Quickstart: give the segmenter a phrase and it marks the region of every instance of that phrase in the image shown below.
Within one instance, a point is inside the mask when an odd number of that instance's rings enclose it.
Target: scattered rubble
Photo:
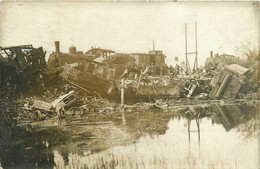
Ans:
[[[20,111],[18,117],[18,121],[29,122],[33,120],[42,120],[50,118],[62,118],[68,116],[79,116],[90,113],[98,114],[101,116],[107,116],[112,112],[119,112],[123,111],[127,112],[157,110],[164,111],[169,111],[174,107],[192,102],[195,104],[210,100],[259,99],[258,92],[257,70],[252,70],[235,63],[239,62],[236,57],[229,55],[213,56],[207,60],[205,68],[197,69],[192,74],[185,75],[182,66],[170,67],[165,64],[165,57],[161,51],[150,51],[149,54],[120,54],[108,49],[92,48],[84,54],[80,51],[76,51],[76,47],[71,47],[68,53],[61,53],[59,47],[59,42],[55,42],[56,51],[50,55],[47,66],[45,60],[45,53],[42,48],[35,49],[30,45],[17,46],[1,48],[1,88],[6,85],[14,85],[11,89],[18,88],[22,89],[22,86],[40,86],[41,90],[40,95],[35,95],[33,93],[28,97],[23,93],[20,102]],[[162,59],[153,59],[157,56]],[[194,113],[190,109],[189,114]],[[121,99],[121,106],[119,103]]]

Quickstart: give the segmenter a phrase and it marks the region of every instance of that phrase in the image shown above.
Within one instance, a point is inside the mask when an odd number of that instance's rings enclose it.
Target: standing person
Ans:
[[[179,69],[180,71],[180,73],[183,77],[183,71],[184,71],[183,67],[180,67]]]
[[[174,69],[172,65],[170,65],[169,72],[169,74],[172,74],[173,73],[173,69]]]
[[[177,63],[176,66],[177,75],[181,74],[180,73],[180,67]]]

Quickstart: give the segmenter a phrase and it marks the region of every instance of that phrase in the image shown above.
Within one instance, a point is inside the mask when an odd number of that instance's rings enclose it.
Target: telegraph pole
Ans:
[[[197,70],[198,68],[198,56],[197,41],[197,22],[195,22],[195,52],[188,52],[187,37],[187,23],[185,23],[185,50],[186,62],[185,66],[186,72],[188,75],[190,72],[190,67],[188,59],[188,55],[191,54],[195,54],[195,58],[194,62],[193,71]]]
[[[197,42],[197,22],[195,22],[195,39],[196,53],[196,59],[195,57],[196,68],[195,65],[193,69],[197,68],[195,69],[198,70],[198,55]]]
[[[186,73],[188,73],[188,63],[189,65],[188,60],[187,45],[187,25],[185,22],[185,54],[186,58],[185,67]]]

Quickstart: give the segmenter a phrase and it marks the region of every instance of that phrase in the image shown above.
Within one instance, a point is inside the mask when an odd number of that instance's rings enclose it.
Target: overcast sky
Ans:
[[[41,46],[46,50],[48,55],[54,50],[54,41],[59,40],[61,44],[61,52],[68,52],[68,48],[72,45],[76,46],[77,50],[86,51],[93,46],[115,50],[120,53],[147,52],[152,49],[152,41],[155,40],[155,48],[164,52],[167,57],[167,64],[175,64],[174,57],[178,56],[180,60],[184,60],[185,56],[184,25],[188,23],[188,42],[190,53],[194,48],[194,22],[197,21],[198,33],[198,41],[199,63],[200,65],[204,64],[206,58],[208,57],[211,50],[220,54],[225,53],[239,56],[242,54],[237,51],[237,47],[249,42],[254,46],[259,47],[259,9],[250,2],[181,2],[174,3],[166,2],[128,2],[124,3],[116,2],[105,2],[101,3],[89,2],[1,2],[1,30],[0,46],[7,46],[27,44],[31,44],[37,47]],[[193,60],[192,55],[189,60]]]

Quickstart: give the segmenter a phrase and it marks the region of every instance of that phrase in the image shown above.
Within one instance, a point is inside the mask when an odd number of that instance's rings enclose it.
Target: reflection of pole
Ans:
[[[190,127],[191,121],[192,120],[188,119],[188,132],[189,144],[190,142]]]
[[[125,117],[124,108],[122,107],[121,111],[122,115],[122,119],[123,125],[126,125],[126,121]]]
[[[198,117],[195,119],[196,121],[198,132],[198,141],[200,145],[200,126],[199,117]],[[191,120],[193,119],[188,118],[188,132],[189,144],[190,142],[190,132]]]
[[[198,117],[196,120],[198,131],[198,140],[200,144],[200,126],[199,122],[200,124],[199,119]]]

